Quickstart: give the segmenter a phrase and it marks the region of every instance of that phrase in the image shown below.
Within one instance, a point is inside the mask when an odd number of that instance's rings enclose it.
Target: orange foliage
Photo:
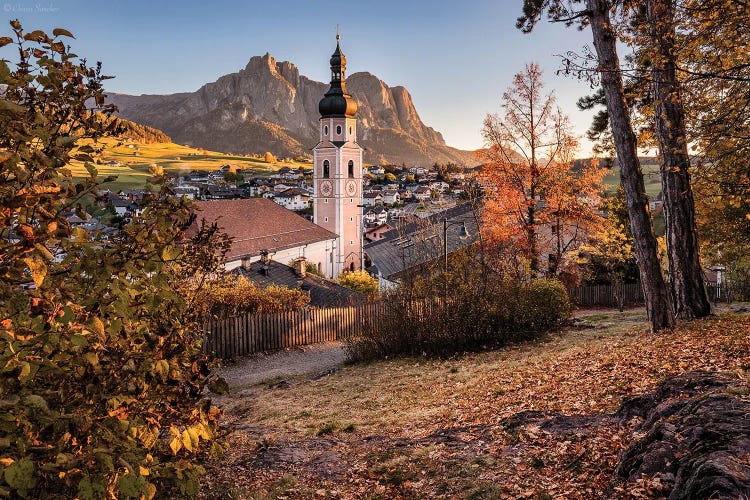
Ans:
[[[573,158],[579,146],[567,118],[554,104],[554,94],[543,95],[542,71],[537,64],[530,64],[515,76],[513,85],[503,94],[502,103],[505,115],[488,115],[484,123],[483,134],[487,147],[477,153],[484,164],[481,180],[486,189],[485,206],[483,214],[484,236],[490,248],[501,252],[503,261],[516,268],[526,261],[534,274],[540,271],[540,256],[549,254],[555,257],[550,263],[550,270],[555,273],[563,255],[583,238],[586,223],[596,219],[595,209],[599,187],[605,171],[599,168],[597,162],[576,164]]]

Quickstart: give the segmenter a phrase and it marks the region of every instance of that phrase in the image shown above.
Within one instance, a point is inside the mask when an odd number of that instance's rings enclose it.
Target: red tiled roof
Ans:
[[[335,234],[321,227],[268,199],[258,198],[245,199],[219,200],[197,202],[198,207],[197,220],[203,219],[208,223],[217,222],[221,230],[232,237],[232,245],[226,256],[226,261],[232,261],[247,256],[258,256],[264,249],[273,252],[298,246],[336,238]]]
[[[305,193],[302,192],[298,189],[294,188],[290,188],[276,195],[277,199],[279,197],[287,197],[291,198],[297,196],[304,196],[308,197],[310,196]]]

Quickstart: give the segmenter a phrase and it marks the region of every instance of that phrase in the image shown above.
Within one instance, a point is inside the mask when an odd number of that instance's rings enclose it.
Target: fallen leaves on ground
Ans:
[[[672,331],[654,335],[645,332],[645,318],[638,312],[591,315],[591,329],[569,329],[533,342],[449,360],[400,359],[347,367],[317,381],[297,379],[286,388],[258,388],[250,394],[225,400],[225,424],[234,430],[229,450],[221,461],[210,463],[204,496],[214,498],[531,498],[647,497],[660,494],[658,482],[646,478],[637,485],[620,485],[611,476],[619,453],[627,444],[628,428],[597,417],[566,434],[546,432],[533,425],[508,427],[508,418],[521,412],[533,411],[571,415],[602,416],[616,411],[625,396],[648,392],[666,376],[694,370],[731,372],[744,378],[750,366],[750,318],[744,315],[726,314],[685,324]]]

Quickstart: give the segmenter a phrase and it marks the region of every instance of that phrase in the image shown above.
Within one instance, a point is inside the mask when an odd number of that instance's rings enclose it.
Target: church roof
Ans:
[[[268,199],[258,198],[249,199],[217,200],[197,202],[197,221],[204,220],[208,223],[217,222],[220,229],[234,239],[226,256],[226,261],[233,261],[246,257],[259,256],[262,250],[267,250],[272,253],[277,251],[336,238],[335,234]],[[187,232],[196,232],[197,222]]]

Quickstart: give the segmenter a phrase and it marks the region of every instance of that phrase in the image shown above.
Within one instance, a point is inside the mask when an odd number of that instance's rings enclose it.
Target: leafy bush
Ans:
[[[513,317],[514,328],[519,331],[534,332],[547,331],[559,325],[570,317],[572,309],[567,289],[561,282],[555,279],[539,279],[523,285],[522,292],[523,299],[520,303],[520,308],[515,313]]]
[[[298,309],[308,304],[310,300],[309,296],[302,291],[281,286],[272,285],[264,288],[259,287],[243,276],[222,276],[210,280],[198,293],[197,307],[203,316],[214,315],[230,316],[248,313],[270,313]]]
[[[567,320],[571,312],[571,307],[565,286],[557,280],[536,280],[529,283],[510,279],[487,279],[477,271],[470,276],[451,276],[436,287],[427,287],[435,293],[428,295],[416,293],[420,286],[404,287],[388,294],[383,299],[383,309],[378,321],[368,326],[362,336],[347,340],[346,350],[351,361],[360,361],[395,356],[448,356],[458,353],[498,346],[545,332]]]
[[[355,271],[348,271],[341,273],[338,280],[341,285],[367,295],[370,298],[375,298],[378,294],[378,280],[362,269]]]
[[[153,168],[151,180],[158,194],[144,200],[142,216],[113,235],[69,226],[64,215],[86,197],[101,197],[96,189],[100,183],[95,166],[97,138],[108,133],[109,124],[97,117],[95,111],[111,112],[104,102],[101,68],[89,68],[70,53],[61,38],[71,36],[67,31],[55,28],[52,37],[41,31],[24,33],[19,21],[12,21],[13,38],[0,37],[0,46],[15,44],[20,59],[14,68],[0,61],[0,131],[0,288],[0,497],[84,498],[181,497],[197,495],[202,468],[195,460],[209,453],[220,454],[218,419],[220,412],[201,396],[208,383],[209,361],[201,352],[201,339],[194,307],[196,289],[184,285],[216,271],[228,241],[205,225],[187,242],[183,230],[193,221],[189,201],[172,199],[163,172]],[[90,177],[76,181],[65,167],[73,158],[84,163]]]

